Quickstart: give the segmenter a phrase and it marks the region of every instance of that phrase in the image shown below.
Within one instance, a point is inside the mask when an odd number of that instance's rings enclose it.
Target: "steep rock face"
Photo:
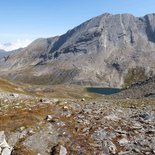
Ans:
[[[9,77],[9,78],[26,82],[37,83],[50,83],[54,84],[65,83],[73,83],[85,85],[98,85],[114,87],[121,87],[123,84],[129,73],[128,71],[133,69],[142,68],[144,71],[144,77],[154,74],[155,70],[154,66],[155,58],[155,14],[150,14],[143,17],[137,17],[127,14],[122,14],[112,15],[107,13],[91,19],[64,34],[65,35],[44,39],[38,39],[18,53],[11,55],[7,60],[3,59],[0,60],[1,76]]]

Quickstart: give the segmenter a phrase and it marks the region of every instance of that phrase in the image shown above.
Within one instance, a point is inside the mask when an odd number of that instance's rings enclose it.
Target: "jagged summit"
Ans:
[[[131,83],[136,80],[143,79],[154,74],[155,70],[154,66],[155,56],[155,14],[149,14],[142,17],[135,17],[129,14],[118,14],[114,15],[107,13],[96,17],[89,20],[60,36],[53,37],[51,38],[39,39],[35,41],[27,47],[23,49],[19,52],[12,55],[7,59],[1,59],[0,64],[1,75],[15,80],[40,84],[43,83],[49,84],[70,83],[86,85],[97,85],[111,87],[120,87]],[[140,71],[141,76],[138,75]]]

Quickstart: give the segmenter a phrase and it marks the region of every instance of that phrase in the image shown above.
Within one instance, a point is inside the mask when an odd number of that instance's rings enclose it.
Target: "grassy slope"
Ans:
[[[4,91],[13,92],[22,92],[22,87],[21,89],[19,85],[18,87],[18,85],[6,80],[2,79],[0,79],[0,91]]]

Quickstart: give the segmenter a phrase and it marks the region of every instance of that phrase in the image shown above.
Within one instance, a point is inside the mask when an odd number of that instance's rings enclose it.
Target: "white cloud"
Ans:
[[[6,51],[9,51],[17,49],[26,47],[28,45],[33,41],[31,40],[28,39],[24,40],[19,40],[12,42],[4,43],[0,43],[0,49],[2,49]]]

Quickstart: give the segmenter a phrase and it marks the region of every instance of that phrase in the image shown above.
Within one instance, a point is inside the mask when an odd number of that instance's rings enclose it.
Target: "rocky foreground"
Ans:
[[[67,99],[47,98],[43,98],[25,95],[10,93],[0,93],[0,154],[5,155],[83,155],[110,155],[114,154],[119,155],[151,155],[155,154],[155,100],[151,99],[105,99],[105,97],[101,97],[94,99]]]

